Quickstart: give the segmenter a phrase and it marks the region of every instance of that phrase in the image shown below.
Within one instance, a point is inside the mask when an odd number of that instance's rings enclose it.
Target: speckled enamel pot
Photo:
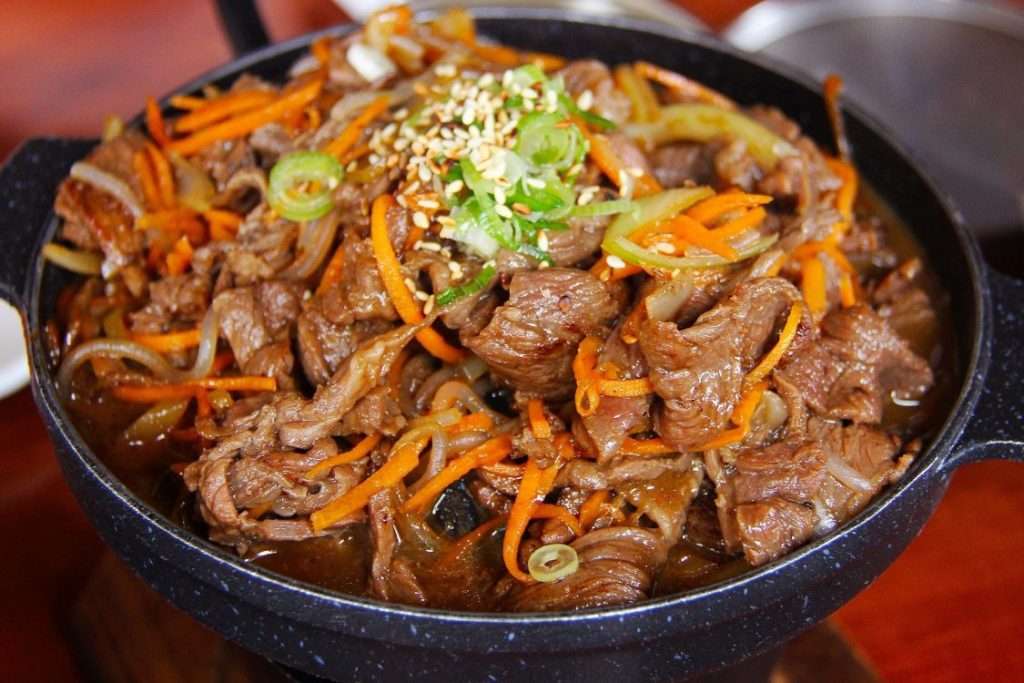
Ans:
[[[295,669],[335,680],[405,679],[432,680],[556,680],[619,681],[678,680],[714,672],[733,679],[764,669],[765,654],[831,613],[877,577],[918,533],[938,503],[956,466],[980,458],[1024,458],[1024,426],[1020,393],[1024,285],[992,271],[982,263],[976,243],[946,198],[882,129],[852,106],[847,106],[847,127],[860,172],[913,228],[949,292],[956,335],[957,389],[945,420],[907,474],[842,527],[783,558],[737,578],[688,593],[622,608],[551,614],[477,614],[413,608],[345,596],[306,585],[241,562],[229,552],[187,532],[148,508],[116,479],[85,444],[58,401],[39,332],[68,276],[43,264],[38,251],[57,229],[51,209],[55,188],[73,162],[85,155],[94,141],[43,138],[28,141],[13,154],[0,174],[3,207],[0,258],[0,293],[24,312],[33,373],[32,387],[39,410],[46,421],[68,483],[102,536],[149,584],[181,608],[235,642]],[[601,23],[563,13],[492,9],[479,17],[482,32],[516,46],[614,62],[645,59],[694,76],[742,102],[778,105],[818,140],[828,140],[827,120],[816,87],[761,59],[743,55],[708,38],[636,22]],[[185,93],[207,82],[226,83],[245,70],[278,79],[315,35],[257,51],[178,90]]]

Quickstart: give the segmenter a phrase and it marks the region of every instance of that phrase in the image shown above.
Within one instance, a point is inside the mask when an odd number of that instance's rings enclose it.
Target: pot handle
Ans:
[[[1024,281],[1007,276],[990,268],[988,274],[991,296],[993,321],[991,341],[991,361],[984,380],[984,385],[973,415],[967,425],[956,448],[945,463],[945,469],[953,469],[963,464],[989,459],[1000,459],[1024,461],[1024,360],[1020,357],[1024,349]]]
[[[56,190],[74,162],[84,157],[95,144],[95,140],[51,138],[34,138],[23,143],[10,155],[0,170],[0,197],[3,203],[3,210],[0,214],[0,297],[23,311],[27,281],[33,267],[40,234],[51,211]]]

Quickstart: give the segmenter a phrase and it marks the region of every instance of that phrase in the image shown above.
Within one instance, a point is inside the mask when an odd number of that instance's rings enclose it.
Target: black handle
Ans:
[[[261,16],[254,0],[216,0],[216,6],[222,27],[227,36],[235,55],[240,56],[269,45],[269,37]]]
[[[989,269],[988,276],[992,300],[993,330],[991,341],[991,360],[982,392],[973,415],[966,427],[958,446],[945,465],[949,468],[954,468],[966,463],[987,459],[1003,459],[1024,461],[1024,363],[1021,358],[1024,348],[1024,282]]]
[[[0,170],[0,206],[4,207],[0,215],[0,296],[19,309],[24,309],[24,295],[27,290],[27,279],[32,267],[40,232],[51,212],[56,189],[74,162],[83,158],[95,144],[95,140],[48,138],[35,138],[25,142],[12,153]]]

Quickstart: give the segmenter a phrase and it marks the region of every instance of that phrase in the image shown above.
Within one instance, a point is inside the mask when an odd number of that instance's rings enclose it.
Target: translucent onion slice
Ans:
[[[42,250],[42,254],[45,259],[62,268],[82,275],[97,276],[101,274],[103,258],[99,253],[87,251],[74,250],[55,243],[47,243]]]
[[[113,196],[123,205],[127,208],[134,218],[139,218],[144,212],[141,204],[132,189],[126,182],[88,162],[79,161],[73,164],[70,170],[70,177],[89,184]]]
[[[86,342],[76,347],[65,357],[58,372],[57,381],[60,391],[66,394],[70,389],[72,377],[79,366],[93,358],[119,358],[133,361],[148,368],[157,378],[168,380],[180,379],[182,373],[174,368],[158,353],[138,343],[124,339],[110,339],[102,338]]]
[[[550,583],[574,574],[578,570],[579,560],[576,551],[570,546],[563,544],[548,544],[536,549],[530,556],[527,565],[530,575],[539,582]]]
[[[280,273],[280,277],[292,279],[305,279],[313,275],[327,257],[336,235],[340,217],[338,211],[333,211],[327,215],[306,224],[297,244],[297,255],[294,261]]]
[[[188,379],[200,379],[210,375],[216,355],[217,346],[219,335],[219,318],[211,305],[204,317],[200,333],[200,340],[193,368],[187,374]]]
[[[190,399],[179,399],[181,400],[164,401],[157,403],[144,413],[127,428],[124,436],[131,442],[150,442],[172,429],[177,425],[188,406]]]

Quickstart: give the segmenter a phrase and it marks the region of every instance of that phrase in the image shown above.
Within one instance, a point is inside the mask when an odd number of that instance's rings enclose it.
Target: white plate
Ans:
[[[16,392],[28,384],[29,378],[29,371],[26,346],[21,316],[17,310],[5,302],[0,301],[0,398],[4,398]]]

